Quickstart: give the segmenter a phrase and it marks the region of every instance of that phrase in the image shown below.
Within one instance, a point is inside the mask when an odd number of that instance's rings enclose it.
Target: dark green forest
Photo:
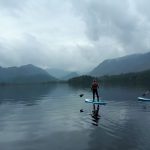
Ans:
[[[82,76],[76,77],[69,80],[68,81],[69,84],[76,86],[90,86],[94,78],[95,79],[99,79],[91,76],[85,75]]]
[[[125,85],[143,85],[150,86],[150,70],[146,70],[148,71],[137,72],[135,73],[131,73],[116,75],[107,75],[96,78],[91,76],[82,76],[70,79],[69,81],[68,79],[69,84],[76,85],[90,85],[93,80],[93,79],[97,79],[102,84],[109,84],[118,85],[116,84]]]
[[[150,70],[146,71],[134,73],[130,73],[117,75],[108,76],[106,76],[98,77],[100,78],[98,79],[104,83],[120,84],[124,84],[139,85],[150,85]]]

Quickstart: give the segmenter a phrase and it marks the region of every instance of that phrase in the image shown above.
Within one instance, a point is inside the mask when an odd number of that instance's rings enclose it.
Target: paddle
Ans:
[[[82,97],[85,95],[83,94],[78,95],[81,97]]]
[[[85,95],[83,94],[78,95],[81,97],[82,97]],[[80,109],[80,112],[84,112],[83,109]]]

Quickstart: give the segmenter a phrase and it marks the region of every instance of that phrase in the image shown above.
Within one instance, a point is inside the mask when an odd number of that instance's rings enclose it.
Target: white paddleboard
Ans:
[[[138,100],[141,101],[150,101],[150,98],[140,97],[138,97]]]
[[[102,100],[97,101],[96,99],[93,103],[93,99],[85,99],[85,102],[88,103],[97,104],[102,105],[106,105],[108,103]]]

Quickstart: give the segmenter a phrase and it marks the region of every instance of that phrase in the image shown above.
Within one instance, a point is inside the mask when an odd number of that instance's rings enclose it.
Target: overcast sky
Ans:
[[[103,60],[135,53],[142,53],[150,51],[150,1],[148,0],[0,0],[0,66],[4,67],[25,65],[26,64],[33,64],[40,67],[59,68],[74,71],[88,71],[92,69],[102,62]]]

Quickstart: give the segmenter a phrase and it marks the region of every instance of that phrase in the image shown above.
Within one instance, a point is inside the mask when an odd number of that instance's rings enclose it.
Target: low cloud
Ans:
[[[61,68],[66,70],[89,71],[95,67],[104,60],[134,53],[146,52],[150,50],[150,46],[149,42],[150,36],[150,12],[149,7],[150,2],[147,0],[128,0],[124,1],[116,0],[113,1],[109,0],[104,1],[100,0],[84,0],[80,1],[78,0],[74,1],[66,0],[36,0],[38,1],[32,0],[21,1],[15,0],[0,0],[0,15],[1,19],[0,26],[0,66],[18,66],[31,63],[40,67]]]

